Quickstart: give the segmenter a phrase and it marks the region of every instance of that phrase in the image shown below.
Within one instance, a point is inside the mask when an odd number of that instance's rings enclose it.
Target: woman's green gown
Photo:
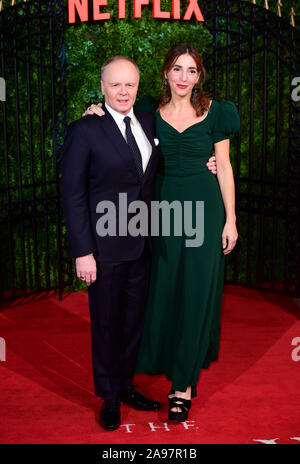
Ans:
[[[154,188],[153,200],[172,202],[179,199],[182,207],[182,217],[184,217],[184,201],[193,201],[193,219],[195,227],[196,201],[204,201],[204,241],[200,247],[186,247],[186,239],[195,238],[186,235],[178,236],[171,235],[153,237],[153,247],[152,268],[143,335],[136,369],[136,373],[163,374],[172,382],[172,388],[179,391],[185,391],[188,386],[193,386],[192,396],[196,395],[196,385],[201,369],[209,366],[211,362],[218,359],[220,332],[220,323],[224,270],[224,257],[221,238],[225,220],[225,210],[217,177],[207,169],[206,163],[214,150],[214,144],[228,138],[240,129],[240,120],[235,104],[227,100],[220,102],[213,100],[208,114],[205,119],[189,127],[180,133],[156,113],[156,125],[161,153]],[[146,110],[151,109],[150,102],[144,97],[138,102],[138,108]]]

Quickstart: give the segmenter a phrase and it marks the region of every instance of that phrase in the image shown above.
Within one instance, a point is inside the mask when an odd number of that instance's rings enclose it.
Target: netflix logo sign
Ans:
[[[117,0],[68,0],[68,23],[75,23],[76,19],[76,12],[81,22],[92,20],[98,21],[103,20],[109,20],[111,16],[109,9],[109,3]],[[204,21],[204,19],[197,0],[184,0],[185,4],[188,3],[186,10],[183,16],[181,16],[181,3],[183,0],[172,0],[172,11],[162,11],[161,6],[161,0],[152,0],[152,14],[153,18],[168,19],[172,19],[177,20],[181,19],[186,20],[190,20],[192,17],[198,21]],[[142,12],[142,7],[149,5],[149,0],[118,0],[118,18],[122,19],[126,18],[126,4],[132,1],[134,18],[141,18]]]

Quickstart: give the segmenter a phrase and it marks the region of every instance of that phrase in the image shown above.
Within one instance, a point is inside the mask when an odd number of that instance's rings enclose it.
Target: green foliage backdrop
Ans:
[[[213,36],[201,22],[171,21],[152,19],[152,9],[143,7],[142,18],[138,20],[130,19],[126,21],[117,19],[117,9],[113,10],[111,20],[101,24],[72,26],[67,31],[67,87],[68,95],[67,118],[69,122],[81,116],[84,109],[92,103],[98,102],[102,96],[100,90],[100,66],[107,58],[115,54],[121,54],[132,57],[137,63],[141,71],[141,79],[138,97],[148,93],[154,97],[159,95],[161,82],[160,73],[164,55],[174,42],[190,42],[201,52],[213,52]],[[242,42],[242,54],[248,57],[241,62],[237,56],[230,66],[230,81],[226,81],[226,66],[218,66],[218,75],[217,100],[225,99],[229,90],[229,97],[236,105],[238,101],[237,89],[238,67],[241,66],[242,77],[241,98],[241,126],[240,149],[241,157],[237,159],[237,147],[235,139],[231,145],[231,159],[234,171],[238,178],[240,194],[248,197],[248,203],[243,202],[243,209],[253,208],[259,212],[264,207],[261,203],[262,197],[266,207],[270,207],[274,190],[274,180],[278,175],[279,165],[282,179],[286,179],[288,167],[288,142],[289,82],[290,76],[288,68],[281,67],[279,113],[280,142],[276,162],[274,157],[276,138],[276,60],[272,53],[268,54],[266,60],[267,82],[266,86],[267,108],[265,119],[267,139],[263,142],[262,133],[264,114],[264,87],[263,83],[264,67],[264,38],[262,34],[255,38],[255,53],[252,53],[250,40]],[[272,236],[274,221],[273,217],[266,217],[261,221],[259,214],[249,217],[248,213],[240,212],[238,225],[240,233],[238,271],[240,281],[257,282],[258,277],[262,282],[269,280],[273,264],[269,258],[265,259],[264,269],[257,269],[259,258],[272,256],[272,247],[281,250],[278,255],[275,276],[277,282],[284,282],[284,259],[282,243],[286,242],[285,218],[278,209],[278,220],[275,225],[277,232],[274,243],[267,238]],[[254,62],[253,100],[253,132],[250,125],[251,77],[251,58]],[[287,193],[286,185],[283,181],[277,190],[277,205],[282,205]],[[235,256],[232,254],[227,258],[226,277],[232,280],[234,271],[233,261]],[[287,18],[293,2],[285,0],[282,12]],[[227,37],[226,33],[218,33],[219,46],[226,45]],[[239,31],[238,17],[231,20],[231,29]],[[161,8],[170,12],[172,0],[165,0]],[[243,33],[251,35],[251,25],[243,22]],[[273,39],[269,39],[268,46],[276,50],[276,34]],[[289,51],[287,47],[281,49],[282,57],[288,59]],[[214,68],[207,68],[208,79],[213,79]],[[259,239],[262,225],[266,234],[263,242]],[[219,24],[226,26],[226,18],[218,18]],[[246,270],[247,254],[250,267]],[[274,4],[269,3],[274,12]],[[249,177],[254,180],[249,184]],[[209,91],[214,90],[208,86]]]
[[[114,55],[119,54],[130,57],[136,61],[141,71],[141,79],[139,89],[139,96],[149,94],[155,97],[159,94],[160,86],[160,72],[164,55],[174,42],[191,42],[201,53],[207,45],[212,42],[212,37],[206,28],[200,23],[195,21],[191,22],[169,21],[152,19],[152,8],[144,8],[141,19],[122,20],[117,19],[117,7],[112,7],[112,20],[92,25],[82,24],[69,27],[66,32],[67,80],[68,104],[68,122],[81,116],[84,108],[92,102],[98,101],[101,97],[100,82],[100,67],[106,59]],[[171,0],[165,0],[162,4],[166,11],[172,4]]]
[[[34,33],[30,37],[31,48],[30,55],[33,62],[41,62],[45,67],[41,72],[36,64],[27,68],[24,59],[18,60],[18,77],[14,78],[14,64],[13,54],[8,56],[6,64],[7,96],[6,106],[7,140],[7,158],[2,162],[8,168],[0,170],[0,204],[10,205],[1,210],[0,246],[1,266],[5,270],[0,277],[2,289],[9,290],[11,275],[16,288],[35,289],[56,286],[58,280],[57,257],[56,190],[56,175],[52,132],[50,56],[46,51],[49,47],[47,35],[39,41],[38,34]],[[275,281],[280,282],[284,281],[283,243],[286,247],[287,234],[284,208],[280,209],[286,202],[287,192],[286,180],[288,167],[288,114],[290,98],[290,70],[282,65],[280,72],[279,128],[280,132],[280,143],[276,154],[276,59],[271,51],[264,57],[264,39],[262,35],[255,37],[255,54],[248,39],[243,42],[243,53],[246,57],[241,64],[242,75],[241,106],[240,158],[237,157],[237,139],[232,141],[231,156],[234,173],[241,173],[236,180],[239,186],[242,207],[239,216],[239,249],[238,274],[241,283],[247,281],[256,283],[259,275],[262,282],[269,281],[273,266]],[[70,25],[65,22],[66,77],[67,95],[67,123],[78,119],[89,104],[100,100],[100,69],[103,62],[114,54],[128,55],[136,61],[141,71],[139,96],[147,94],[157,97],[160,91],[160,70],[165,53],[174,42],[190,42],[201,52],[213,50],[213,36],[202,23],[195,21],[175,21],[152,19],[152,7],[143,7],[141,20],[132,18],[132,1],[127,2],[130,7],[128,18],[118,20],[117,0],[109,0],[105,10],[111,12],[111,21]],[[227,94],[237,105],[237,82],[239,59],[230,65],[230,81],[226,81],[226,64],[218,67],[218,100],[225,99]],[[252,135],[250,128],[251,75],[251,61],[253,57],[254,63],[253,109],[254,123]],[[300,12],[299,0],[294,6],[294,0],[283,0],[282,14],[287,20],[291,6],[295,7],[296,14]],[[26,55],[26,42],[22,39],[24,32],[21,24],[17,31],[20,38],[17,42],[19,56]],[[264,90],[263,73],[265,58],[267,73],[267,111],[265,119],[263,104]],[[262,218],[259,214],[265,207],[274,208],[279,218],[272,216]],[[227,258],[227,278],[233,278],[233,256]],[[29,30],[36,32],[38,25],[38,16],[33,16]],[[172,0],[162,0],[162,10],[171,11]],[[288,60],[289,47],[281,44],[281,57]],[[227,38],[226,33],[218,33],[219,45],[226,44]],[[268,45],[276,50],[277,38],[275,33]],[[265,258],[263,269],[257,269],[258,257]],[[262,140],[263,120],[267,129],[267,140]],[[214,69],[212,64],[207,70],[209,79],[213,78]],[[277,234],[273,243],[270,239],[275,222]],[[278,250],[275,266],[271,258],[273,249]],[[20,152],[17,148],[17,121],[19,126]],[[16,84],[19,96],[19,108],[15,106]],[[42,25],[43,31],[47,31],[49,26],[47,17]],[[0,137],[0,152],[4,154],[4,139]],[[260,241],[261,225],[265,226],[265,237]],[[276,2],[269,1],[271,11],[276,12]],[[238,17],[230,25],[238,31]],[[74,289],[81,286],[79,279],[74,279]],[[39,56],[38,49],[41,44],[46,52]],[[250,216],[247,211],[250,207],[258,212]],[[41,3],[43,11],[47,11],[47,0]],[[189,2],[182,0],[182,14]],[[27,107],[31,99],[31,118]],[[219,24],[224,24],[226,18],[219,18]],[[246,269],[247,255],[249,259],[250,269]],[[246,35],[248,26],[245,21],[243,25]],[[257,0],[257,4],[263,6],[263,0]],[[300,17],[296,15],[296,26],[300,21]],[[30,84],[31,97],[27,96]],[[273,198],[276,189],[276,206]],[[0,112],[0,124],[4,122]],[[44,128],[44,138],[41,130],[42,124]],[[4,0],[4,6],[8,6],[8,1]],[[39,93],[39,82],[43,84]],[[9,215],[11,222],[6,221]]]

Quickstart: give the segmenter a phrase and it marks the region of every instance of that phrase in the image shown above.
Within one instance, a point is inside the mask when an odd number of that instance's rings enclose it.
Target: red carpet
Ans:
[[[0,404],[1,410],[0,443],[143,443],[154,444],[231,443],[258,444],[265,440],[280,444],[300,444],[300,349],[292,345],[292,340],[300,335],[299,309],[291,298],[227,285],[223,298],[222,333],[219,361],[212,364],[208,370],[202,371],[198,385],[198,396],[193,402],[188,422],[183,424],[168,423],[166,395],[170,386],[163,376],[153,377],[138,374],[135,380],[141,391],[162,402],[162,409],[158,412],[139,412],[122,405],[122,426],[115,432],[105,432],[97,423],[97,416],[102,402],[93,395],[90,346],[89,317],[86,292],[67,294],[61,303],[53,293],[17,301],[1,307],[0,318],[0,336],[6,341],[6,361],[0,362]]]

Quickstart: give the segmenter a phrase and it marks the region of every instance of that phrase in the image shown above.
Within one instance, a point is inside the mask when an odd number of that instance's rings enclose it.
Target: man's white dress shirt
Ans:
[[[143,172],[145,172],[146,168],[152,152],[152,147],[139,122],[135,116],[132,107],[127,115],[124,115],[118,112],[113,109],[105,102],[105,106],[115,121],[125,140],[126,140],[126,128],[124,120],[125,116],[128,116],[131,118],[131,129],[141,153],[142,158]]]

